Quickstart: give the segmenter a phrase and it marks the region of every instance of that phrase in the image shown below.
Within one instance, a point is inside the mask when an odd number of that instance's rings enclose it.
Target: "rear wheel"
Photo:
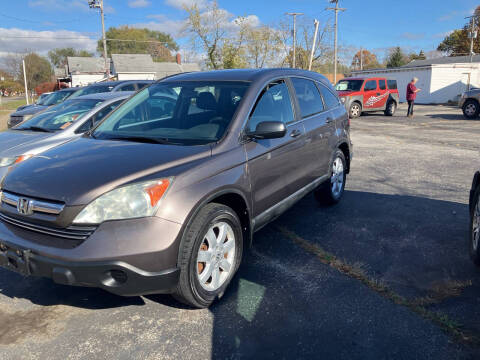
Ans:
[[[241,262],[243,247],[243,235],[240,220],[234,211],[230,208],[221,204],[211,203],[202,208],[185,231],[180,247],[179,259],[180,277],[174,297],[180,301],[196,308],[206,308],[217,298],[221,297],[237,270]]]
[[[329,180],[322,184],[319,188],[314,191],[314,196],[321,204],[326,205],[332,205],[338,203],[341,199],[343,195],[346,181],[346,162],[345,157],[342,151],[337,150],[334,156],[333,161],[331,167],[331,175]]]
[[[470,227],[470,240],[469,244],[470,252],[470,256],[473,262],[478,266],[480,266],[480,187],[478,187],[475,193],[473,202],[474,201],[472,209]]]
[[[384,113],[385,113],[386,116],[393,116],[395,114],[396,108],[397,107],[395,101],[389,101],[387,104],[386,108]]]
[[[464,104],[462,108],[465,118],[470,119],[474,119],[478,117],[480,111],[480,107],[478,102],[476,100],[470,99],[464,103]]]
[[[362,111],[362,107],[358,102],[354,102],[350,105],[349,114],[351,119],[356,118],[357,118],[361,115]]]

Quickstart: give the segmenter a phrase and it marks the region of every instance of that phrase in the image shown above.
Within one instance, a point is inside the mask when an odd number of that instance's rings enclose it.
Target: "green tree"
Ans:
[[[73,48],[69,47],[70,48],[56,48],[48,52],[48,57],[55,68],[56,67],[64,67],[67,63],[67,57],[93,57],[93,53],[91,53],[85,50],[77,50]]]
[[[52,68],[50,62],[46,58],[39,55],[33,52],[31,52],[24,57],[27,83],[29,89],[33,89],[42,83],[47,82],[52,80],[52,74],[53,76]],[[21,64],[18,72],[20,76],[20,81],[22,84],[24,80],[23,73],[23,69]]]
[[[468,36],[472,26],[471,22],[467,22],[462,29],[457,29],[448,34],[438,46],[436,50],[446,53],[450,56],[466,55],[470,53],[470,46],[471,42]],[[473,21],[474,29],[478,31],[480,24],[480,6],[475,9]],[[474,47],[473,51],[476,53],[480,53],[480,44],[478,36],[474,41]]]
[[[125,26],[119,27],[110,27],[106,33],[107,43],[107,54],[150,54],[154,61],[160,62],[165,61],[174,61],[174,57],[171,55],[171,51],[176,51],[180,48],[170,35],[162,32],[146,29],[142,29]],[[97,42],[97,51],[103,54],[103,43],[101,39]],[[114,41],[116,40],[123,40],[121,41]]]
[[[407,64],[409,61],[408,57],[404,54],[400,47],[396,47],[391,49],[386,62],[386,67],[389,68],[393,68],[400,67]]]

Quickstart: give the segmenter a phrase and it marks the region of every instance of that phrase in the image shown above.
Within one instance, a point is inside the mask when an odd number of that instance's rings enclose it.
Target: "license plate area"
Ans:
[[[19,273],[26,276],[31,274],[30,267],[30,250],[16,250],[12,248],[9,248],[2,244],[0,247],[0,266],[12,271]]]

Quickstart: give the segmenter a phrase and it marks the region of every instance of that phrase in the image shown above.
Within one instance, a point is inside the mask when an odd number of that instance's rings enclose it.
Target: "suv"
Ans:
[[[80,96],[88,95],[98,93],[110,92],[133,91],[137,91],[141,89],[154,83],[154,80],[124,80],[120,81],[106,81],[102,82],[94,83],[85,87],[73,95],[72,98]]]
[[[462,110],[465,118],[468,119],[474,119],[478,118],[480,111],[480,89],[472,89],[461,94],[459,102],[459,106]]]
[[[339,81],[335,87],[341,100],[349,113],[350,118],[357,118],[364,112],[384,111],[385,116],[393,116],[399,103],[399,95],[396,80],[388,80],[385,78],[346,78]]]
[[[172,293],[180,300],[194,307],[206,307],[222,295],[240,265],[244,249],[251,243],[253,234],[311,191],[321,203],[336,204],[342,197],[352,156],[347,113],[327,79],[320,74],[296,69],[259,69],[255,70],[228,70],[180,74],[163,80],[139,92],[115,110],[87,135],[33,157],[14,166],[1,183],[0,222],[0,263],[3,267],[23,274],[49,277],[61,284],[99,287],[116,294],[129,296],[157,293]]]

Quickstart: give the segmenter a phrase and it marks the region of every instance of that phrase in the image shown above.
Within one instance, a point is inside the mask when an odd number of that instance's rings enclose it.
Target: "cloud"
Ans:
[[[146,0],[131,0],[128,2],[128,6],[134,8],[142,8],[147,7],[151,4],[150,1]]]
[[[200,10],[207,6],[208,2],[207,0],[166,0],[165,3],[170,6],[183,10],[184,6],[190,7],[196,4]]]
[[[161,14],[157,15],[151,15],[146,17],[157,20],[144,23],[137,23],[132,25],[133,27],[140,28],[147,28],[151,30],[159,31],[170,34],[174,37],[179,37],[182,31],[185,26],[186,22],[185,20],[173,20],[164,15]]]
[[[475,11],[475,8],[467,10],[453,10],[448,13],[441,16],[437,19],[438,21],[443,22],[451,20],[458,17],[463,17],[472,15]]]
[[[29,50],[44,54],[53,48],[72,47],[76,49],[84,49],[95,53],[97,40],[78,32],[65,30],[51,31],[37,31],[14,28],[0,28],[0,47],[3,53],[10,53],[23,52]]]
[[[425,36],[425,34],[423,33],[416,33],[406,32],[402,34],[401,33],[401,38],[409,40],[419,40],[424,38]]]
[[[437,39],[443,39],[449,35],[454,31],[452,30],[449,31],[437,33],[433,35],[432,34],[432,38]]]

